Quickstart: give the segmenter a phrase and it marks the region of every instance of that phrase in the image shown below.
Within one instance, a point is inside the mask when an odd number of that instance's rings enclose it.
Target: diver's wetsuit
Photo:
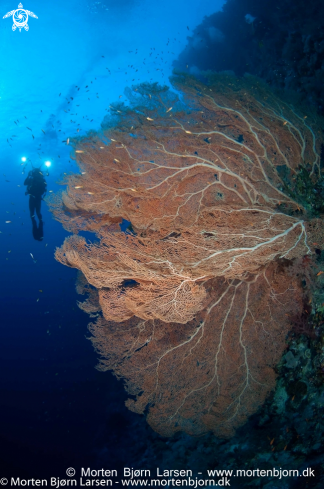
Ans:
[[[39,169],[35,169],[30,171],[23,185],[27,185],[27,190],[26,195],[29,194],[29,204],[30,216],[32,220],[32,226],[33,236],[35,240],[41,241],[43,238],[43,224],[41,212],[41,204],[42,198],[46,191],[47,185],[43,175]],[[35,212],[39,220],[39,225],[37,228],[37,223],[35,217]]]
[[[31,218],[35,217],[35,211],[40,222],[42,220],[41,209],[41,204],[42,196],[37,196],[39,195],[33,196],[35,195],[30,194],[29,203],[30,216]]]
[[[37,222],[34,216],[32,219],[32,233],[35,240],[42,241],[44,236],[43,235],[43,221],[41,220],[39,220],[39,224],[37,227]]]

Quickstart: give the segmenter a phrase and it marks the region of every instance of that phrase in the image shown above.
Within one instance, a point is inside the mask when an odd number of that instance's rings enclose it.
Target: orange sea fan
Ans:
[[[172,79],[172,83],[183,96],[184,102],[166,88],[146,84],[127,91],[132,106],[118,105],[116,125],[104,124],[102,132],[74,142],[76,161],[83,174],[67,176],[67,190],[52,200],[53,215],[71,232],[94,231],[97,241],[92,243],[77,235],[67,238],[55,255],[58,261],[81,271],[84,277],[79,290],[90,294],[89,299],[80,307],[92,314],[98,313],[97,321],[90,326],[93,344],[102,356],[101,369],[114,369],[116,376],[125,378],[128,392],[137,397],[126,404],[137,413],[148,412],[147,420],[156,431],[168,436],[179,430],[198,435],[211,430],[219,436],[230,436],[263,401],[275,382],[274,367],[285,347],[285,338],[290,326],[289,317],[301,314],[303,294],[299,279],[285,268],[293,259],[314,253],[314,246],[322,247],[324,234],[321,218],[313,218],[293,194],[293,182],[301,168],[309,169],[309,177],[315,181],[321,174],[320,159],[322,136],[314,119],[306,118],[276,96],[263,84],[250,76],[240,80],[227,76],[211,76],[207,85],[191,77],[181,75]],[[131,229],[124,234],[119,226],[123,219],[131,222]]]

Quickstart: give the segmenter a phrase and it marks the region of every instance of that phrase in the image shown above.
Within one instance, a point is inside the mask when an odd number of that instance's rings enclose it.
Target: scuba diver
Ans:
[[[33,168],[29,173],[23,185],[27,185],[27,190],[24,195],[29,195],[29,207],[30,215],[32,222],[32,233],[35,240],[41,241],[43,238],[43,222],[41,212],[41,203],[42,199],[46,192],[47,186],[45,179],[42,172],[41,172],[40,168]],[[35,216],[35,212],[39,220],[39,224],[37,227],[37,222]]]

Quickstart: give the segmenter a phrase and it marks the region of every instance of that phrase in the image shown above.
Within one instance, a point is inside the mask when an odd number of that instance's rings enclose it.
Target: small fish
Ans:
[[[94,193],[92,192],[86,192],[90,195],[94,195]]]
[[[32,253],[30,253],[30,255],[34,261],[34,257]]]
[[[166,113],[167,113],[172,110],[173,107],[169,107],[171,108],[167,109]]]
[[[44,130],[42,129],[41,129],[44,134],[46,134]]]
[[[80,150],[76,150],[76,153],[84,153],[84,151]]]
[[[66,142],[67,145],[69,145],[70,139],[68,138]]]
[[[147,117],[147,120],[151,121],[155,120],[154,119]]]
[[[119,163],[120,161],[119,160],[115,158],[114,161]]]
[[[5,221],[5,223],[11,223],[11,221]]]
[[[76,186],[73,188],[78,189],[83,188],[83,186]]]
[[[26,126],[27,129],[31,131],[32,131],[32,129]]]

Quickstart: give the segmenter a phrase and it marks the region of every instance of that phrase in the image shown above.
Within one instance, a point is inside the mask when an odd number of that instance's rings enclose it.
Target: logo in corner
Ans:
[[[12,30],[14,31],[18,28],[20,32],[23,27],[27,32],[29,29],[28,23],[28,18],[29,16],[38,19],[38,18],[33,12],[23,9],[23,6],[20,2],[17,10],[14,10],[9,12],[5,15],[4,15],[3,19],[7,18],[11,16],[13,17],[13,23]]]

